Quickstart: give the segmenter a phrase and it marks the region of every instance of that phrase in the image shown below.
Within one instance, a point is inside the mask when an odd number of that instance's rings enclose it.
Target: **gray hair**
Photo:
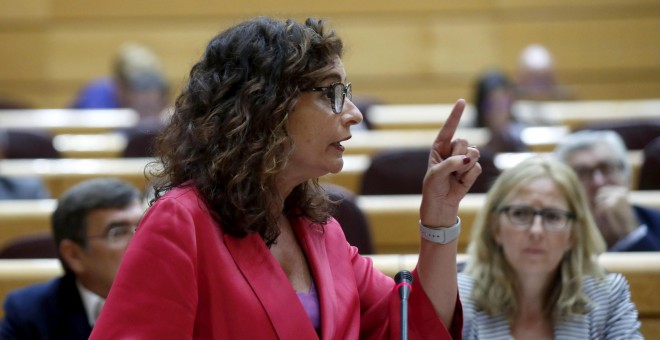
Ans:
[[[596,145],[606,145],[622,163],[628,180],[631,178],[631,167],[627,158],[627,149],[620,135],[613,131],[605,130],[584,130],[567,135],[557,146],[554,151],[554,156],[564,163],[572,152],[583,149],[592,147]]]

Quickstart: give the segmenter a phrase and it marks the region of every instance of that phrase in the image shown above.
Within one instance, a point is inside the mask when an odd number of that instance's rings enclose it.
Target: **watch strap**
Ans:
[[[460,217],[457,217],[457,222],[453,225],[449,227],[437,228],[430,228],[422,224],[421,221],[419,223],[420,231],[422,238],[434,243],[445,244],[449,243],[457,239],[460,233],[461,226],[461,222]]]

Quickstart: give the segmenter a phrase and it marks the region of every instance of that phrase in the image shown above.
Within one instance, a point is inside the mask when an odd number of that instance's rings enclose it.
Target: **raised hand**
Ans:
[[[476,147],[470,147],[467,140],[459,138],[452,141],[466,104],[463,99],[458,99],[450,115],[438,134],[430,151],[428,168],[424,178],[422,203],[420,207],[420,218],[423,224],[430,227],[440,227],[454,224],[460,202],[481,172],[481,167],[478,162],[479,152]]]

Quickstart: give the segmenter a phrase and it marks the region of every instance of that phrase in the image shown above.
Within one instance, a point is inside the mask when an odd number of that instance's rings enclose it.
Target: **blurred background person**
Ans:
[[[127,43],[122,45],[113,62],[113,75],[96,79],[92,81],[80,90],[71,107],[81,109],[97,109],[132,108],[139,114],[141,123],[149,123],[159,120],[169,102],[169,87],[158,56],[146,46],[136,43]]]
[[[65,271],[63,276],[47,282],[34,285],[11,292],[7,297],[4,304],[5,317],[0,328],[0,339],[88,339],[92,328],[107,296],[128,243],[132,237],[144,211],[140,193],[137,188],[120,180],[109,178],[101,178],[80,182],[62,195],[52,216],[52,230],[61,263]]]
[[[512,109],[515,98],[513,86],[507,76],[500,69],[489,69],[481,74],[477,80],[474,89],[475,127],[487,129],[490,136],[489,142],[480,147],[480,162],[483,171],[469,192],[476,193],[486,193],[501,172],[495,164],[495,158],[498,153],[507,152],[519,152],[526,151],[527,147],[520,137],[525,126],[516,120],[512,113]]]
[[[491,69],[483,73],[479,78],[475,87],[474,102],[476,114],[475,127],[487,127],[490,133],[490,140],[482,149],[482,156],[484,151],[490,151],[494,153],[503,152],[518,152],[528,150],[525,144],[521,139],[521,135],[524,125],[516,120],[512,113],[513,104],[516,98],[513,86],[505,74],[499,70],[495,69]]]
[[[570,89],[558,83],[552,55],[547,48],[539,44],[532,44],[525,47],[521,52],[519,56],[516,71],[515,88],[517,97],[522,100],[534,100],[549,101],[554,100],[558,101],[575,99],[575,96]]]
[[[608,131],[583,130],[569,135],[563,138],[554,151],[556,157],[570,166],[574,169],[586,191],[592,213],[610,251],[660,251],[660,210],[631,204],[628,196],[630,188],[631,174],[631,167],[628,162],[626,146],[620,136],[616,132]]]
[[[468,251],[469,259],[464,272],[459,274],[458,281],[464,312],[463,337],[469,339],[641,339],[637,309],[631,300],[627,280],[619,273],[606,274],[596,258],[605,250],[605,244],[589,212],[586,196],[575,174],[569,167],[554,159],[535,157],[526,160],[503,172],[488,193],[485,205],[476,218]]]
[[[2,174],[2,168],[0,165],[0,200],[27,199],[42,199],[49,198],[50,194],[41,178],[37,177],[32,177],[24,176],[19,177],[13,176],[6,176]],[[0,128],[0,160],[4,159],[8,144],[8,139],[7,131]]]

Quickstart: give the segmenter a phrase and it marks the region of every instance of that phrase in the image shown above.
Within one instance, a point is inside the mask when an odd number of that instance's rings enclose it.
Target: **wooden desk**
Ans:
[[[30,109],[16,110],[0,110],[0,127],[8,129],[20,129],[25,128],[50,130],[54,135],[68,133],[75,134],[98,133],[105,133],[117,129],[134,127],[138,121],[138,116],[136,112],[130,109],[99,109],[89,110],[67,109]]]
[[[606,253],[600,256],[599,261],[608,271],[623,273],[628,280],[633,301],[636,305],[642,325],[642,334],[649,339],[660,338],[660,295],[656,293],[657,285],[660,280],[660,252],[647,252],[645,253]],[[38,259],[36,260],[0,260],[0,298],[3,302],[8,293],[13,290],[28,285],[48,280],[64,273],[58,259]],[[391,255],[371,255],[375,267],[392,277],[400,270],[404,269],[411,270],[416,266],[418,254],[393,254]],[[457,261],[464,262],[468,259],[467,254],[457,254]],[[0,317],[4,316],[4,311],[0,311]]]
[[[419,217],[419,206],[421,202],[421,195],[384,195],[382,196],[357,196],[357,203],[366,215],[370,223],[373,240],[376,251],[381,254],[418,252],[419,236],[417,229]],[[23,235],[47,232],[50,230],[50,217],[56,205],[56,200],[10,200],[0,201],[0,245],[12,238]],[[459,238],[459,251],[464,252],[471,236],[471,228],[477,213],[483,206],[486,194],[468,194],[461,203],[459,210],[459,215],[462,220],[463,229]],[[633,203],[652,207],[660,208],[660,191],[634,191],[630,195]]]
[[[53,138],[53,144],[56,150],[60,153],[61,157],[70,158],[117,158],[121,156],[127,144],[127,138],[122,133],[113,133],[83,134],[64,134],[58,135]]]
[[[401,130],[408,129],[415,130],[434,129],[439,130],[449,116],[454,104],[448,104],[414,104],[404,105],[386,104],[372,105],[366,113],[368,119],[374,130]],[[475,125],[476,117],[476,113],[473,105],[467,104],[460,122],[460,127],[470,127]]]
[[[344,158],[344,168],[339,174],[331,174],[321,177],[319,181],[333,183],[341,185],[355,193],[359,194],[363,174],[367,169],[370,164],[370,158],[365,155],[346,155]],[[541,153],[506,153],[498,154],[495,159],[495,165],[499,168],[503,170],[511,167],[523,160],[527,158]],[[639,172],[643,162],[643,152],[637,151],[628,151],[628,161],[631,166],[631,189],[637,189]]]
[[[645,120],[660,119],[660,100],[655,99],[647,100],[621,100],[599,101],[576,101],[554,102],[519,101],[514,104],[514,114],[523,122],[543,124],[565,125],[574,131],[585,125],[602,122],[633,120]]]
[[[124,159],[39,159],[35,160],[11,159],[0,160],[0,174],[7,176],[37,176],[43,179],[50,192],[52,197],[58,197],[66,190],[72,186],[84,180],[100,177],[117,177],[130,183],[143,190],[148,182],[144,172],[146,166],[151,158],[126,158]]]
[[[342,143],[346,149],[346,154],[362,154],[371,155],[385,150],[396,149],[429,149],[429,150],[440,129],[425,129],[423,130],[363,130],[353,131],[351,139]],[[488,131],[483,128],[459,128],[455,134],[455,138],[463,138],[468,140],[470,144],[479,145],[483,145],[489,141],[490,136]]]
[[[414,253],[418,251],[420,238],[417,228],[419,217],[419,208],[421,201],[421,195],[382,195],[378,196],[357,196],[357,203],[366,215],[370,223],[373,240],[376,251],[380,254],[403,253]],[[462,220],[462,231],[459,237],[458,249],[460,253],[465,251],[471,236],[471,228],[477,214],[484,205],[486,194],[468,194],[461,203],[459,209],[459,215]],[[632,202],[641,205],[660,208],[660,191],[632,191],[630,197]]]
[[[586,124],[622,120],[660,119],[660,100],[656,99],[646,100],[577,101],[553,102],[519,101],[514,104],[513,113],[519,120],[530,125],[563,125],[569,127],[573,131]],[[453,104],[410,104],[408,105],[375,105],[370,108],[368,116],[375,129],[425,129],[441,127],[451,111]],[[468,105],[461,123],[463,127],[474,126],[475,116],[474,108]]]
[[[145,188],[147,181],[144,172],[145,165],[152,159],[149,158],[111,158],[107,159],[74,159],[0,160],[0,174],[7,176],[37,176],[42,178],[53,197],[58,197],[64,191],[76,183],[90,178],[101,177],[117,177],[133,184],[140,188]],[[320,182],[326,182],[340,185],[359,195],[362,176],[370,164],[370,155],[349,154],[344,156],[344,168],[339,174],[329,174],[320,178]],[[536,153],[504,153],[496,156],[495,163],[499,168],[504,169],[512,166]],[[635,189],[640,168],[643,161],[643,154],[639,151],[630,151],[627,156],[632,168],[631,188]]]

